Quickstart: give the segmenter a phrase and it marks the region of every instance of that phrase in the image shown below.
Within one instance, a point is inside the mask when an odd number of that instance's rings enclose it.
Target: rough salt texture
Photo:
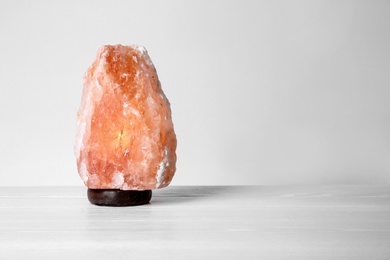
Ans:
[[[154,66],[145,48],[136,45],[128,46],[117,45],[101,47],[95,60],[85,75],[82,102],[78,113],[77,130],[75,149],[79,174],[88,188],[99,189],[148,190],[165,187],[169,184],[174,175],[176,162],[176,139],[171,116],[170,103],[163,92]]]

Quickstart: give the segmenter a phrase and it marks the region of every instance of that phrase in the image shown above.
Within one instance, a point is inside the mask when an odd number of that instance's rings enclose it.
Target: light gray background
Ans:
[[[177,172],[172,185],[257,184],[390,183],[390,1],[113,1],[8,1],[0,0],[0,185],[82,185],[77,173],[73,150],[76,116],[81,97],[83,74],[94,59],[99,46],[105,44],[140,44],[146,47],[157,69],[164,90],[171,102],[178,141],[178,155]]]

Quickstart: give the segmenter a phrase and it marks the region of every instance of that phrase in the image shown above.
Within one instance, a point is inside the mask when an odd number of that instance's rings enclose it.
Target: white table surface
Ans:
[[[143,206],[115,208],[111,207],[100,207],[89,204],[86,197],[86,187],[0,187],[0,259],[183,259],[390,259],[390,186],[305,186],[299,187],[249,186],[177,186],[154,191],[151,203]]]

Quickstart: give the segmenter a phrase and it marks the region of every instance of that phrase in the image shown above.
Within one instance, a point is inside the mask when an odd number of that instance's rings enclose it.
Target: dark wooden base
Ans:
[[[152,191],[150,190],[141,191],[135,190],[130,190],[108,189],[88,189],[87,193],[89,202],[94,205],[103,206],[121,207],[126,206],[135,206],[139,205],[148,204],[152,196]]]

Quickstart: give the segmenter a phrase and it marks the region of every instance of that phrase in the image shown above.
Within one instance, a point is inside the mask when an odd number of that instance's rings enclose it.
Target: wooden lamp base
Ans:
[[[128,206],[135,206],[147,204],[149,203],[152,196],[152,190],[137,191],[139,190],[130,190],[108,189],[88,189],[87,194],[89,202],[94,205],[103,206],[121,207]]]

